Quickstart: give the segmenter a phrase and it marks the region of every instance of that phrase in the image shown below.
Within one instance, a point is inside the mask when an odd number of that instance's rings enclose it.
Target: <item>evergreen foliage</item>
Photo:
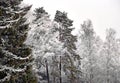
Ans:
[[[28,6],[23,8],[19,7],[19,3],[20,4],[22,0],[1,0],[0,3],[0,12],[1,10],[0,17],[0,73],[3,75],[0,75],[0,82],[7,83],[35,83],[37,82],[35,76],[33,75],[32,68],[32,63],[33,59],[31,54],[31,50],[28,46],[24,44],[25,39],[26,40],[28,28],[29,28],[29,24],[26,23],[27,18],[26,20],[25,16],[29,10],[30,10],[31,6]]]
[[[30,17],[30,13],[28,14],[28,13],[32,6],[28,6],[20,7],[21,3],[24,0],[0,0],[0,83],[120,83],[120,39],[116,37],[116,32],[115,30],[111,28],[106,30],[106,37],[105,41],[102,41],[99,36],[97,36],[94,30],[91,20],[84,21],[80,28],[79,32],[76,36],[72,34],[73,29],[74,30],[73,26],[73,22],[72,20],[68,18],[68,16],[66,12],[62,12],[57,10],[53,21],[50,19],[50,15],[45,11],[43,7],[36,8]],[[28,23],[28,19],[29,19],[30,23]],[[27,18],[27,14],[29,17],[30,18]]]
[[[76,82],[76,78],[77,80],[80,76],[80,68],[79,70],[80,64],[79,65],[80,61],[80,56],[75,52],[76,48],[75,42],[77,42],[77,37],[71,34],[71,33],[74,28],[71,28],[73,21],[71,20],[67,17],[67,13],[58,11],[56,11],[56,14],[54,20],[60,24],[60,26],[58,30],[59,30],[59,40],[64,43],[64,47],[62,48],[66,48],[66,50],[62,58],[63,61],[62,65],[63,63],[63,67],[65,71],[64,71],[67,75],[69,79],[70,77],[70,81],[71,83]]]

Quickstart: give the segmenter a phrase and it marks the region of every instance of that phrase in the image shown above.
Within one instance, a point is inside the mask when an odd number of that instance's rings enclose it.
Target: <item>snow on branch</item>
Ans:
[[[13,11],[15,10],[10,7],[6,7],[6,8],[2,6],[0,6],[0,8],[7,11],[8,12],[9,10],[9,13],[20,13],[24,11],[23,9],[22,11],[22,9],[18,11]]]
[[[4,53],[8,56],[10,56],[14,58],[15,59],[22,60],[26,60],[30,58],[32,56],[30,55],[28,56],[23,58],[21,57],[16,57],[18,56],[6,50],[2,50],[3,52]]]
[[[2,66],[1,67],[0,71],[7,70],[14,72],[24,72],[26,70],[26,66],[23,68],[16,68],[16,69],[12,67]]]
[[[1,23],[4,22],[9,23],[18,22],[16,21],[20,20],[21,16],[19,14],[19,17],[17,19],[8,21],[6,20],[0,21]]]
[[[2,29],[7,28],[11,25],[9,24],[8,24],[4,26],[0,26],[0,28],[4,28]]]
[[[6,81],[7,80],[9,80],[11,75],[8,73],[7,72],[7,76],[0,80],[0,83],[2,83]]]
[[[7,70],[11,72],[15,72],[13,73],[19,72],[17,73],[21,72],[24,72],[26,70],[26,66],[23,68],[18,68],[16,69],[12,67],[3,66],[2,65],[0,70],[1,72]],[[11,75],[10,74],[6,72],[6,76],[2,79],[1,78],[0,82],[5,82],[5,81],[10,79]]]

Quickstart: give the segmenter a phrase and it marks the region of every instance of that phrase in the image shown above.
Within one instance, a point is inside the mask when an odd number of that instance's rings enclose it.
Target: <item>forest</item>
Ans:
[[[82,24],[81,22],[79,27],[78,34],[74,35],[72,33],[77,27],[73,27],[73,21],[68,16],[67,12],[63,11],[56,10],[55,14],[54,19],[50,19],[50,14],[43,8],[45,7],[40,7],[36,8],[33,12],[30,12],[32,5],[27,5],[21,6],[21,2],[24,0],[0,0],[0,83],[120,83],[120,38],[116,38],[116,31],[112,28],[106,29],[105,40],[101,39],[97,34],[94,29],[91,19],[85,20]],[[27,13],[31,13],[33,19],[29,19],[30,15]]]

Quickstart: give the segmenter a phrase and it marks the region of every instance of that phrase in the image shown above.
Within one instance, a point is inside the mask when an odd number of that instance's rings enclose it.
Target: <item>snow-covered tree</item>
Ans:
[[[67,13],[58,11],[56,11],[56,14],[54,20],[60,24],[58,25],[60,25],[58,30],[59,32],[59,39],[64,45],[63,49],[66,49],[64,55],[62,57],[62,63],[63,67],[62,67],[64,71],[66,77],[66,74],[69,79],[67,79],[67,82],[75,83],[77,82],[80,75],[80,63],[79,65],[80,61],[80,56],[76,53],[75,49],[76,51],[76,47],[75,42],[77,41],[77,37],[71,34],[71,31],[75,28],[71,28],[73,21],[71,20],[67,17]]]
[[[106,39],[104,43],[103,48],[101,52],[102,52],[101,55],[102,53],[101,57],[103,57],[101,61],[102,64],[103,62],[103,70],[104,74],[103,75],[104,79],[102,83],[104,82],[105,83],[119,83],[120,82],[119,78],[120,80],[119,75],[119,73],[120,69],[119,71],[120,66],[119,63],[120,65],[119,58],[120,58],[119,55],[119,46],[118,42],[116,38],[116,33],[114,29],[110,28],[111,29],[107,29],[106,32]]]
[[[95,35],[97,34],[95,34],[91,20],[87,20],[86,22],[85,20],[83,24],[81,24],[81,28],[78,35],[77,50],[77,51],[79,54],[79,56],[80,54],[82,59],[81,62],[81,70],[83,74],[82,76],[82,80],[86,83],[95,83],[99,80],[97,80],[98,70],[99,72],[98,62],[97,62],[99,58],[98,59],[99,50],[100,44],[99,46],[100,42],[100,38]]]
[[[32,27],[30,32],[29,33],[28,38],[26,42],[29,45],[33,47],[33,54],[35,57],[35,62],[38,74],[39,80],[40,83],[43,81],[41,80],[47,80],[48,78],[49,77],[45,74],[47,73],[46,70],[46,65],[45,61],[47,60],[49,73],[50,79],[51,82],[52,80],[52,83],[54,83],[55,80],[59,78],[59,58],[62,54],[64,51],[62,47],[64,45],[58,40],[59,32],[57,31],[58,27],[58,24],[55,22],[51,20],[50,19],[48,14],[43,8],[42,6],[41,8],[39,8],[35,9],[35,13],[33,14],[35,17],[33,23],[31,24],[31,28]]]
[[[27,33],[29,26],[28,22],[27,24],[26,22],[27,18],[26,20],[25,16],[29,10],[30,10],[31,6],[29,6],[22,8],[18,5],[20,4],[22,0],[0,0],[0,83],[33,83],[37,82],[32,72],[32,63],[33,59],[31,54],[31,50],[28,46],[24,44],[24,42],[26,39]]]

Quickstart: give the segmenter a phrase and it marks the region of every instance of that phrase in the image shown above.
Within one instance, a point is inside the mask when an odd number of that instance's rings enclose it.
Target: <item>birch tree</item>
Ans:
[[[41,83],[46,80],[48,80],[48,76],[46,74],[46,68],[45,64],[46,65],[45,61],[47,60],[47,66],[49,74],[50,75],[49,80],[53,83],[58,79],[60,75],[59,72],[59,66],[58,68],[59,60],[59,56],[61,56],[64,51],[62,48],[63,45],[58,39],[59,32],[57,31],[58,27],[58,24],[55,22],[51,20],[50,19],[48,14],[43,8],[42,6],[41,8],[37,8],[34,13],[34,15],[35,17],[31,26],[32,27],[30,32],[29,33],[28,38],[26,42],[28,45],[32,46],[33,52],[35,59],[35,63],[36,67],[34,68],[36,68],[38,73],[39,81]]]
[[[98,71],[99,67],[97,66],[98,64],[98,62],[97,62],[99,58],[98,58],[100,43],[100,38],[97,36],[96,35],[94,31],[93,26],[91,20],[87,20],[86,22],[85,20],[83,24],[81,24],[81,28],[78,35],[77,49],[78,47],[77,52],[81,55],[82,59],[81,62],[81,66],[82,74],[83,72],[82,78],[85,83],[96,83],[97,81],[97,77],[98,73],[99,69]]]
[[[119,83],[119,81],[118,74],[117,74],[119,70],[119,47],[118,46],[120,45],[117,44],[116,33],[114,29],[110,28],[111,29],[107,29],[106,32],[106,40],[105,40],[102,53],[104,58],[103,60],[104,62],[104,66],[103,64],[104,69],[105,73],[104,71],[105,75],[104,73],[105,78],[104,76],[105,79],[104,82],[107,83]]]

